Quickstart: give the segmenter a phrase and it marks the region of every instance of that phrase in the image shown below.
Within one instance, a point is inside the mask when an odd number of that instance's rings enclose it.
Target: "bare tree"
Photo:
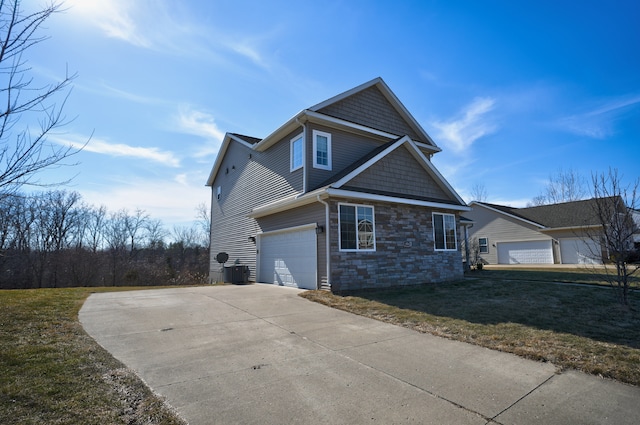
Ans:
[[[595,212],[602,227],[602,234],[600,239],[608,253],[608,259],[615,268],[615,272],[610,272],[606,260],[605,265],[610,284],[615,290],[619,302],[624,305],[629,306],[629,296],[630,277],[640,269],[637,250],[634,244],[634,237],[640,235],[639,223],[633,218],[640,203],[639,194],[640,178],[631,185],[625,187],[617,170],[609,169],[608,174],[592,174],[593,196],[595,200]]]
[[[62,112],[69,93],[69,86],[77,75],[66,72],[59,82],[39,86],[30,75],[30,69],[23,55],[32,47],[44,41],[49,37],[39,35],[40,30],[46,20],[54,14],[60,11],[61,4],[52,2],[35,12],[24,12],[21,0],[0,0],[0,72],[1,77],[0,91],[0,194],[13,193],[25,184],[43,184],[35,179],[35,174],[44,169],[64,165],[65,160],[80,151],[69,146],[60,146],[48,142],[48,135],[68,122]],[[40,129],[32,131],[29,127],[30,122],[37,122]],[[60,103],[55,102],[62,95]]]
[[[202,232],[202,238],[203,244],[206,248],[210,248],[211,231],[211,227],[210,210],[205,203],[200,203],[196,208],[197,215],[196,217],[198,226]]]
[[[566,170],[559,169],[556,175],[551,175],[543,193],[535,197],[527,206],[535,206],[575,201],[583,199],[588,193],[586,181],[581,175],[572,169]]]
[[[472,188],[471,190],[471,194],[470,194],[473,201],[484,202],[486,202],[488,196],[487,191],[484,185],[484,184],[479,183],[475,183]]]

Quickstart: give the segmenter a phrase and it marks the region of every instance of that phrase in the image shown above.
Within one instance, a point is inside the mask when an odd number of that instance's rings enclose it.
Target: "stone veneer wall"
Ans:
[[[369,288],[378,288],[440,282],[457,279],[463,276],[462,256],[458,245],[458,251],[434,251],[432,215],[433,210],[429,208],[373,202],[359,202],[342,201],[348,203],[373,206],[375,212],[376,252],[340,252],[338,244],[338,201],[330,200],[331,235],[331,290],[337,292]],[[447,213],[450,211],[437,211]]]

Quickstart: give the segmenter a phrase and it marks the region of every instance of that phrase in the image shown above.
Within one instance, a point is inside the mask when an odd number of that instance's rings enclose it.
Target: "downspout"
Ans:
[[[326,245],[325,249],[326,261],[326,281],[327,289],[331,290],[330,273],[331,268],[330,267],[330,222],[329,217],[330,209],[328,203],[321,199],[320,194],[318,194],[317,197],[318,202],[325,205],[325,241]]]

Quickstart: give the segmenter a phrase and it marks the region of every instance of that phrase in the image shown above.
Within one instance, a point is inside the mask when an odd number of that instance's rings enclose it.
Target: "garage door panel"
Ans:
[[[260,239],[259,264],[259,281],[285,286],[297,287],[307,289],[316,289],[317,263],[315,228],[309,229],[262,235]]]
[[[510,242],[501,242],[497,244],[498,256],[498,264],[553,264],[553,253],[550,239],[544,241],[532,241]]]
[[[563,264],[602,264],[599,245],[595,241],[584,238],[562,238],[560,242],[561,259]]]

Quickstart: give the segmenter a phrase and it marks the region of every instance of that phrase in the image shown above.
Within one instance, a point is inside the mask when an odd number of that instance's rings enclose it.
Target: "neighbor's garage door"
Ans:
[[[592,240],[581,238],[564,238],[559,240],[560,244],[561,259],[563,264],[601,264],[601,252],[598,244]]]
[[[497,244],[498,260],[498,264],[553,264],[553,256],[551,240],[543,241],[511,242],[501,242]]]
[[[308,289],[316,289],[316,273],[317,265],[316,242],[316,233],[315,228],[306,228],[301,230],[286,231],[274,233],[267,233],[260,235],[258,258],[258,281],[262,282]]]

